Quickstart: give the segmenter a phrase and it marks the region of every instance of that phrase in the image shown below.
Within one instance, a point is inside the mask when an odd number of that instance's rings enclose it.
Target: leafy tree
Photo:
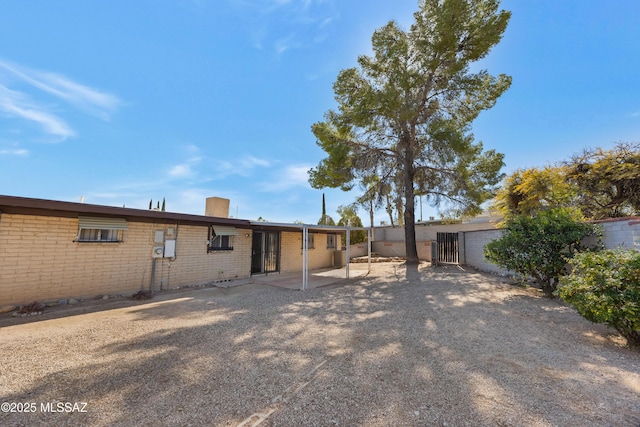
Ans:
[[[165,212],[166,205],[165,200],[165,199],[163,196],[161,211],[164,212]]]
[[[348,206],[339,206],[337,210],[338,214],[340,217],[338,224],[340,226],[363,227],[362,221],[357,214],[357,210],[353,204]],[[352,245],[368,241],[367,240],[367,235],[366,231],[362,230],[354,230],[350,232],[350,244]]]
[[[598,219],[631,215],[640,215],[640,143],[621,143],[611,150],[604,150],[600,148],[585,150],[582,154],[574,156],[567,164],[568,172],[568,179],[578,187],[578,202],[586,216],[593,219]]]
[[[325,196],[323,193],[322,200],[322,215],[319,221],[318,220],[318,225],[335,225],[335,223],[333,219],[326,213]]]
[[[583,222],[575,210],[564,208],[539,211],[535,216],[523,215],[513,216],[507,220],[503,228],[504,232],[500,238],[491,242],[485,246],[484,256],[494,264],[528,278],[533,278],[548,296],[552,296],[557,286],[559,278],[563,272],[568,260],[578,251],[584,249],[582,242],[584,238],[597,233],[596,226]]]
[[[505,218],[516,215],[533,215],[540,210],[572,206],[577,193],[575,186],[567,181],[565,168],[558,166],[547,166],[542,168],[519,169],[506,177],[502,187],[497,193],[492,208]]]
[[[335,225],[335,221],[333,220],[331,216],[327,215],[323,215],[321,219],[319,220],[318,225],[331,225],[331,226]]]
[[[640,347],[640,252],[633,250],[606,250],[595,253],[591,252],[585,252],[577,255],[570,261],[571,269],[571,274],[560,279],[561,285],[556,292],[560,298],[576,307],[577,311],[587,319],[595,323],[604,323],[614,328],[626,338],[630,346]]]
[[[359,56],[358,67],[341,70],[334,85],[337,111],[328,111],[323,122],[316,123],[311,127],[318,144],[328,155],[317,167],[310,170],[310,184],[315,188],[331,187],[349,190],[372,176],[389,187],[402,209],[408,263],[418,263],[415,235],[415,194],[422,194],[433,206],[445,202],[466,213],[480,212],[479,204],[490,198],[501,177],[500,172],[503,156],[492,150],[484,152],[481,142],[476,143],[469,131],[471,123],[481,111],[491,108],[499,96],[507,90],[511,82],[509,75],[491,76],[487,71],[471,72],[468,65],[485,57],[500,40],[510,17],[510,13],[499,9],[499,0],[422,0],[415,15],[415,22],[406,33],[393,21],[375,31],[372,40],[373,56]]]

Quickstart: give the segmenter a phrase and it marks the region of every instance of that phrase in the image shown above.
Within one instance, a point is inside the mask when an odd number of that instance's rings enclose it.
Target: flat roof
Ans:
[[[226,225],[257,230],[274,231],[301,231],[305,228],[313,232],[343,232],[347,230],[369,230],[364,227],[356,227],[287,223],[275,223],[229,218],[187,214],[162,211],[100,205],[42,199],[0,195],[0,212],[63,217],[76,217],[81,214],[90,215],[125,218],[132,221],[154,220],[160,222],[185,222],[203,225]]]
[[[152,220],[171,222],[185,222],[205,224],[216,224],[250,228],[250,221],[237,219],[187,214],[153,210],[149,210],[70,202],[0,195],[0,212],[39,215],[65,217],[74,217],[78,214],[124,218],[135,221]]]

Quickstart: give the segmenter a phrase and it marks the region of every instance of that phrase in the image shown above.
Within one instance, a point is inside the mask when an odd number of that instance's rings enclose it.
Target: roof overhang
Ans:
[[[143,221],[181,223],[190,223],[202,225],[226,225],[241,228],[249,228],[250,221],[237,219],[177,213],[109,206],[49,200],[0,195],[0,211],[11,214],[41,215],[59,217],[100,216],[124,218],[129,221]]]
[[[136,221],[141,222],[145,221],[175,223],[191,223],[195,225],[216,225],[266,231],[272,231],[301,232],[305,229],[310,232],[329,233],[344,233],[348,230],[366,230],[370,228],[364,227],[336,226],[311,224],[276,223],[217,217],[150,210],[90,204],[21,197],[0,195],[0,211],[6,213],[76,218],[80,216],[86,217],[95,216],[123,218],[129,221]]]

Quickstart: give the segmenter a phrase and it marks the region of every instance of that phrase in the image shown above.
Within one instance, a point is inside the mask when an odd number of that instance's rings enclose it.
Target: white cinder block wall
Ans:
[[[597,221],[595,223],[602,227],[602,240],[605,247],[611,249],[619,247],[627,249],[636,249],[640,250],[640,218],[626,218],[624,219],[616,219]]]
[[[629,249],[636,249],[640,250],[640,217],[613,219],[598,221],[594,222],[602,228],[602,242],[605,248],[610,249],[620,248]],[[484,246],[491,241],[499,238],[502,230],[496,229],[495,230],[473,231],[468,231],[464,232],[464,258],[466,264],[484,271],[493,272],[501,274],[508,274],[510,273],[487,261],[484,257]]]
[[[498,229],[493,230],[471,231],[463,233],[464,245],[464,254],[465,264],[472,266],[480,270],[501,274],[508,274],[508,271],[500,268],[496,265],[489,262],[484,256],[484,247],[493,240],[499,239],[502,233],[502,231]]]

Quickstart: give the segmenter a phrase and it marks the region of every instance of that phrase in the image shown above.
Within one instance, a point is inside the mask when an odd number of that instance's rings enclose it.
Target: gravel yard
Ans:
[[[163,293],[149,302],[109,301],[88,307],[64,307],[42,315],[23,319],[0,316],[0,402],[13,402],[13,409],[36,409],[32,413],[0,412],[0,425],[38,426],[95,425],[332,426],[640,426],[640,352],[624,348],[624,341],[606,327],[589,323],[560,301],[543,298],[535,289],[512,286],[499,277],[448,267],[408,269],[396,263],[377,264],[369,276],[346,280],[338,285],[301,292],[253,284],[226,289],[214,288]]]

